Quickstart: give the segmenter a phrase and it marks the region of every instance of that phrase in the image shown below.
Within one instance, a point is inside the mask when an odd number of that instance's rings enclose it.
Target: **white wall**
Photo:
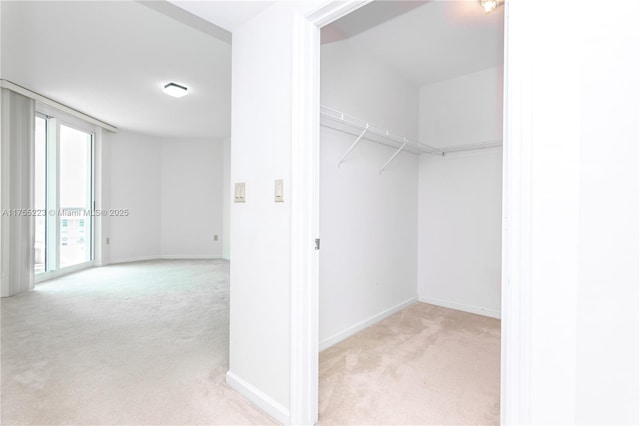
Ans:
[[[578,255],[580,269],[577,308],[576,423],[640,424],[640,144],[640,57],[635,53],[640,43],[640,6],[637,2],[623,1],[621,10],[604,12],[589,11],[586,18],[582,75],[582,108],[580,156],[580,212],[578,227],[580,237]]]
[[[166,258],[222,258],[223,236],[223,146],[222,141],[185,139],[163,139],[161,143],[161,225],[160,229],[161,241],[161,257]],[[214,241],[214,235],[218,235],[218,240]]]
[[[109,144],[110,200],[102,209],[129,209],[129,217],[110,217],[109,222],[109,248],[109,256],[112,263],[154,258],[159,258],[161,254],[161,168],[162,160],[160,143],[157,138],[125,131],[114,133],[105,133],[103,144]]]
[[[620,0],[611,8],[590,8],[577,1],[558,2],[551,14],[530,2],[509,2],[507,90],[508,102],[505,184],[506,205],[505,242],[507,246],[504,284],[503,359],[503,422],[509,424],[638,424],[640,420],[639,286],[640,116],[640,60],[635,53],[640,42],[640,3],[634,0]],[[567,22],[572,22],[572,30],[567,32]],[[544,20],[544,31],[540,32],[540,21]]]
[[[320,148],[320,344],[321,350],[349,336],[416,299],[418,182],[418,156],[404,151],[379,175],[379,169],[396,150],[364,139],[351,153],[344,163],[338,169],[338,161],[357,137],[323,127],[321,131]],[[339,42],[321,46],[321,103],[388,128],[398,134],[417,135],[418,92],[417,88],[372,59],[351,48],[347,42]]]
[[[230,172],[231,162],[231,142],[230,137],[222,141],[223,150],[222,171],[222,222],[223,232],[222,236],[223,246],[223,252],[222,257],[227,260],[230,260],[230,216],[231,190]]]
[[[474,73],[424,86],[420,90],[420,107],[419,122],[420,140],[426,144],[439,147],[444,147],[500,140],[502,136],[502,88],[503,76],[502,68],[493,67]]]
[[[223,236],[223,209],[222,196],[223,174],[223,141],[184,139],[163,139],[122,130],[117,133],[104,132],[103,146],[106,151],[105,162],[108,173],[108,197],[103,204],[102,209],[128,209],[130,213],[128,217],[109,217],[104,238],[110,239],[110,244],[103,246],[103,256],[112,263],[159,258],[222,258]],[[218,235],[218,241],[214,241],[214,235]]]
[[[327,106],[369,121],[415,141],[418,136],[418,111],[419,107],[418,86],[402,78],[398,74],[359,49],[351,48],[348,40],[321,45],[321,103]]]
[[[289,416],[290,364],[290,328],[291,184],[291,128],[292,18],[287,5],[276,5],[233,32],[232,67],[233,71],[232,90],[231,182],[246,182],[246,202],[231,204],[230,246],[233,252],[230,268],[230,363],[226,381],[281,421],[286,422]],[[285,203],[274,203],[274,179],[284,179]]]
[[[446,158],[422,155],[420,161],[420,179],[418,289],[420,301],[500,318],[501,286],[501,189],[502,150],[492,150],[492,152],[469,154],[453,154]]]
[[[502,149],[451,154],[445,157],[422,155],[420,160],[419,193],[418,292],[420,301],[500,318],[501,307],[501,259]],[[502,73],[497,67],[420,88],[420,139],[425,143],[436,146],[449,146],[498,140],[502,138]]]

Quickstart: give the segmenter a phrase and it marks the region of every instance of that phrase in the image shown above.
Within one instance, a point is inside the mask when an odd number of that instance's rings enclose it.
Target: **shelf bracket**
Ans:
[[[369,124],[367,123],[365,128],[350,147],[348,149],[342,157],[338,163],[338,168],[344,162],[346,158],[349,154],[357,145],[360,142],[367,131],[369,127]]]
[[[379,174],[381,174],[392,161],[397,157],[407,144],[408,142],[406,138],[404,138],[404,142],[402,146],[395,152],[379,170]]]

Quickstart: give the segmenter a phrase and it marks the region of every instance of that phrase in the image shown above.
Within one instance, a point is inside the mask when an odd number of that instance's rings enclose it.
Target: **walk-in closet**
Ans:
[[[409,423],[419,421],[475,423],[499,421],[501,273],[502,150],[504,6],[488,12],[476,1],[375,1],[323,28],[321,53],[320,222],[320,420],[365,418],[373,422]],[[448,404],[469,406],[450,418]],[[367,402],[354,406],[347,401],[356,393]],[[401,404],[408,404],[412,418],[403,417]],[[432,404],[429,414],[411,405]]]

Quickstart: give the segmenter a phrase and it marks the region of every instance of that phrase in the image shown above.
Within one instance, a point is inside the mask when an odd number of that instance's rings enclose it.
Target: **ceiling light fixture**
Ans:
[[[179,98],[187,95],[189,92],[187,87],[171,82],[167,84],[163,87],[164,94],[165,93],[173,97]]]
[[[496,9],[503,2],[500,0],[479,0],[480,4],[486,13],[488,13]]]

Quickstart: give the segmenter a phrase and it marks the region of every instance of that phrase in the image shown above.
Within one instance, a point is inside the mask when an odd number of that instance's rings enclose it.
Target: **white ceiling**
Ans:
[[[230,135],[231,31],[272,5],[273,1],[235,1],[107,2],[10,1],[2,0],[2,62],[1,77],[28,88],[123,129],[167,137],[220,138]],[[461,1],[375,1],[323,29],[323,43],[343,40],[354,48],[364,50],[419,85],[454,77],[502,64],[503,7],[486,16],[475,0]],[[161,92],[161,86],[170,81],[188,85],[192,94],[180,99],[170,98]]]
[[[410,1],[374,2],[361,8],[324,28],[322,34],[323,44],[343,40],[353,48],[366,52],[420,86],[501,65],[503,61],[503,36],[504,6],[486,15],[477,0],[449,1]]]
[[[230,113],[231,53],[230,38],[227,32],[197,18],[168,3],[110,2],[16,2],[2,1],[2,77],[121,128],[148,134],[168,137],[219,138],[230,135]],[[160,89],[169,81],[187,85],[192,93],[179,99],[168,97]]]
[[[276,1],[248,1],[244,0],[228,1],[203,1],[167,0],[175,5],[218,26],[228,31],[232,32],[240,26],[271,6]]]

